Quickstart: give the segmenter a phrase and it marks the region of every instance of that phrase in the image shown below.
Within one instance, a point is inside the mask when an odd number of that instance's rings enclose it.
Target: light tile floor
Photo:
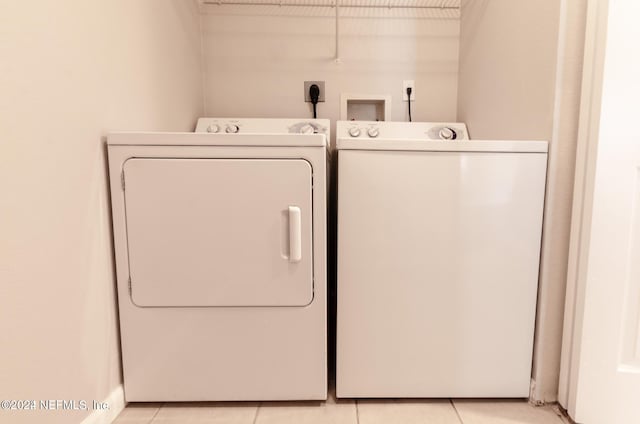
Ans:
[[[294,402],[180,403],[156,403],[130,404],[116,419],[115,424],[206,424],[379,424],[525,424],[560,424],[569,423],[556,408],[549,406],[535,407],[522,400],[356,400],[336,400],[332,392],[327,402]]]

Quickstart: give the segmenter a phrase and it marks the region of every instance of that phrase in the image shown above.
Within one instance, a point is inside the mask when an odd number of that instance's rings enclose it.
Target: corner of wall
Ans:
[[[123,386],[119,385],[109,394],[107,398],[102,401],[102,403],[108,405],[109,409],[96,409],[80,423],[82,424],[111,424],[124,409],[126,405],[124,395]]]
[[[584,49],[584,37],[586,21],[586,4],[578,0],[562,0],[560,12],[560,28],[558,36],[556,79],[552,135],[549,151],[548,177],[545,207],[545,218],[540,267],[539,288],[539,304],[536,331],[536,349],[534,353],[534,365],[533,378],[538,382],[532,397],[541,402],[557,402],[560,368],[570,235],[575,162],[580,110],[582,72]]]

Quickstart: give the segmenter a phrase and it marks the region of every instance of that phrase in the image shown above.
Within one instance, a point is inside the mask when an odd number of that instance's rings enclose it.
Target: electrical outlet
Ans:
[[[411,95],[411,101],[415,101],[416,97],[416,93],[415,84],[414,80],[404,80],[403,83],[402,95],[403,101],[409,101],[407,94],[407,87],[411,87],[412,90]]]
[[[311,85],[316,84],[319,88],[320,90],[318,102],[325,102],[325,82],[323,81],[304,81],[304,96],[305,102],[311,102],[311,99],[309,94],[309,90]]]

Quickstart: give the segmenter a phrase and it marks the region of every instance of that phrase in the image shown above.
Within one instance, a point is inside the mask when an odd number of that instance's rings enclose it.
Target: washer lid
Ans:
[[[337,150],[344,150],[412,151],[481,152],[509,152],[532,153],[547,153],[548,149],[548,141],[515,141],[493,140],[478,140],[448,141],[404,139],[399,138],[395,139],[388,138],[382,139],[362,139],[356,138],[348,139],[342,138],[337,140]]]

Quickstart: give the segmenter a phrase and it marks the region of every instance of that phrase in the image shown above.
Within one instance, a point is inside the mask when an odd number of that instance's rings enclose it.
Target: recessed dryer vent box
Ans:
[[[385,121],[390,119],[391,101],[391,96],[387,95],[357,94],[343,94],[341,96],[341,120],[353,121]]]

